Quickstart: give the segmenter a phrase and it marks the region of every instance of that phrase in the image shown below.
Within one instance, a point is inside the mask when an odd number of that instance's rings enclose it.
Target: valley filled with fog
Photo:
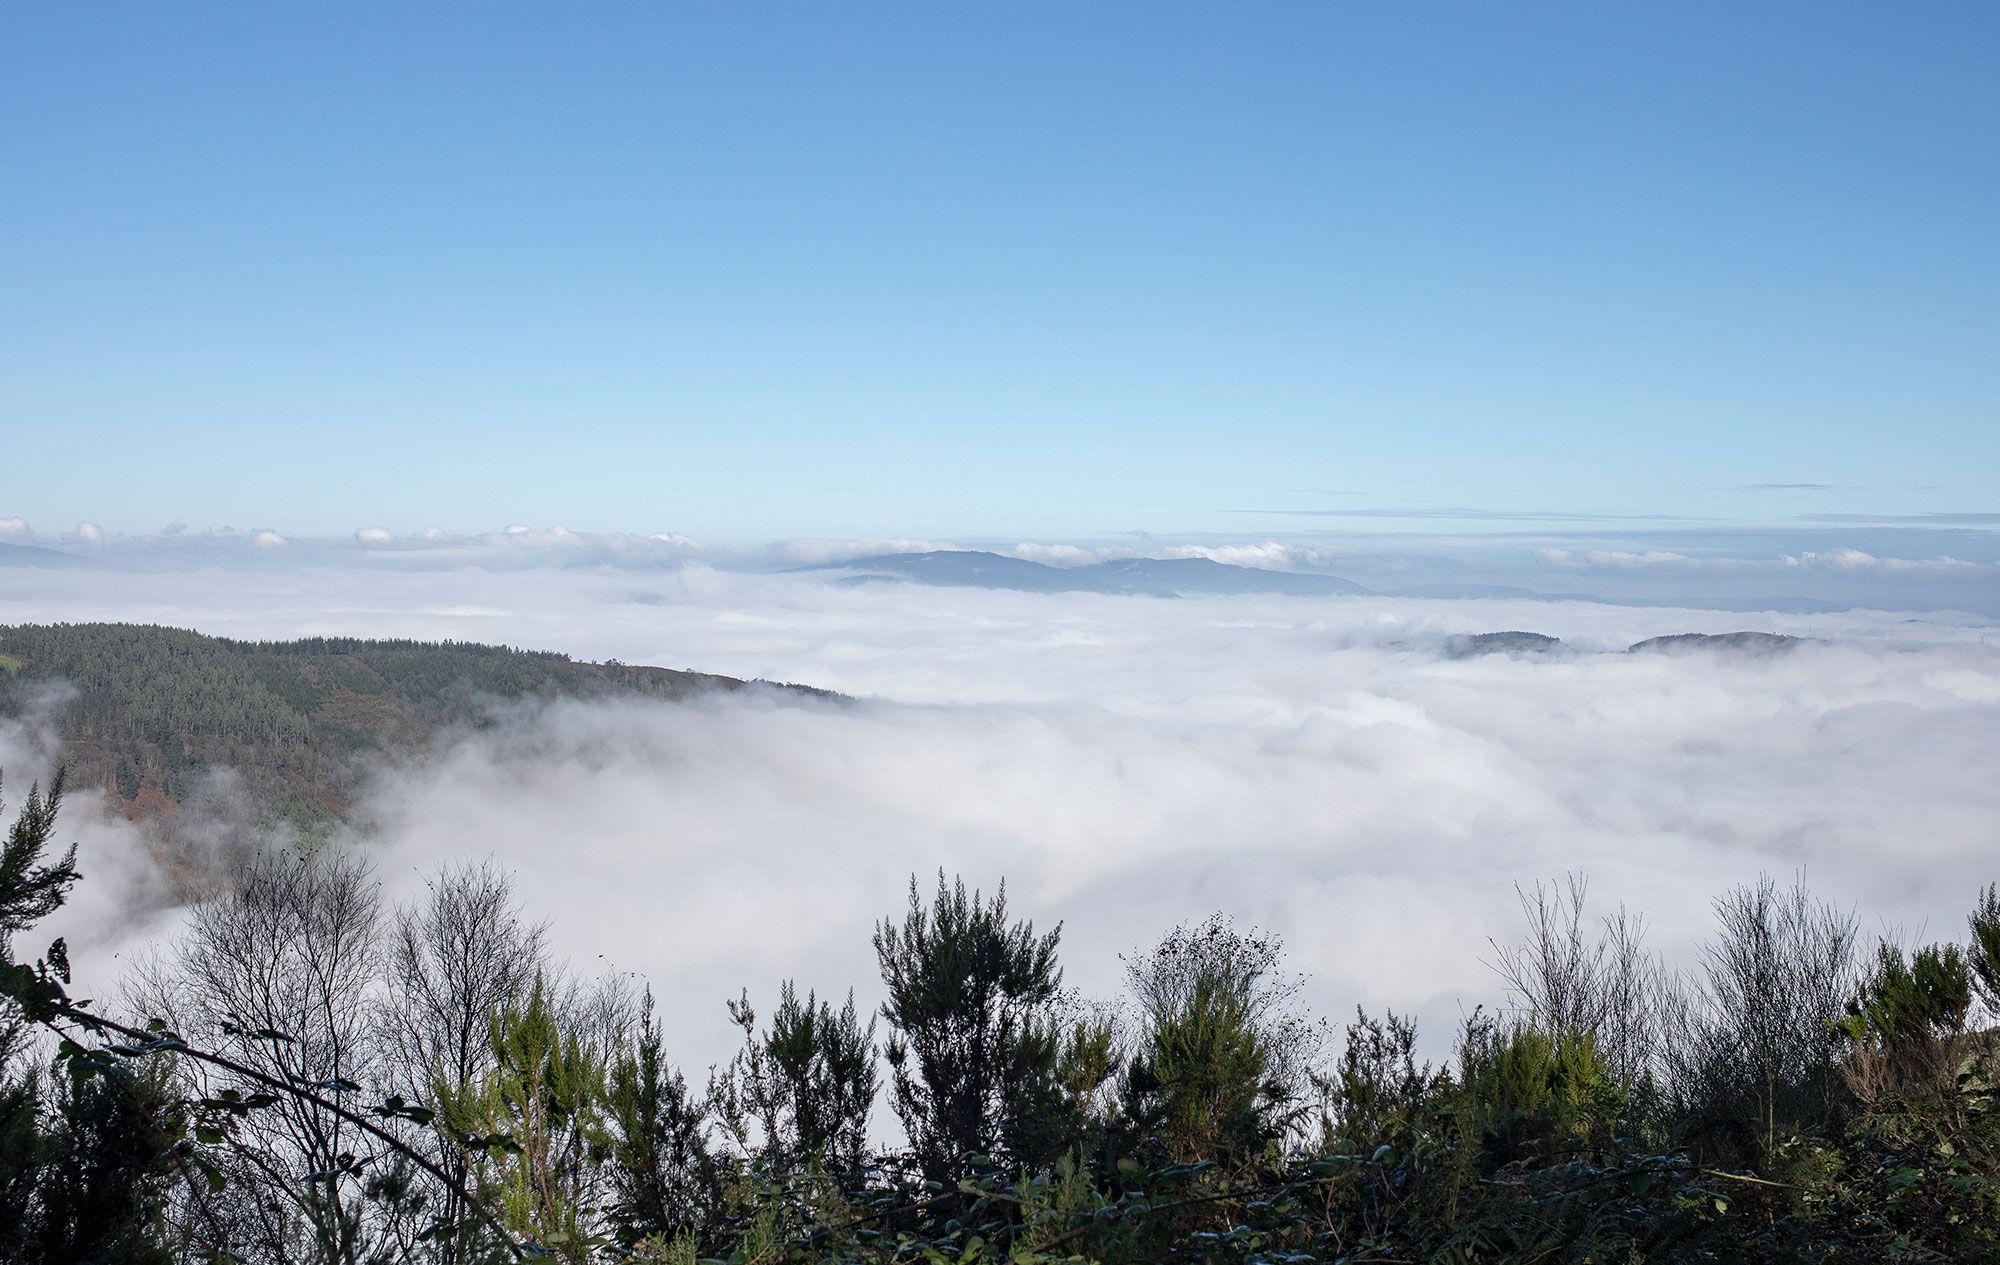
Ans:
[[[687,702],[596,701],[501,709],[499,723],[377,772],[341,845],[365,851],[390,896],[412,895],[440,862],[489,854],[515,875],[522,901],[580,973],[636,972],[659,994],[677,1057],[696,1067],[726,1059],[735,1039],[722,1004],[741,989],[768,1000],[781,980],[878,1001],[870,924],[900,907],[910,875],[946,870],[988,889],[1005,878],[1015,909],[1045,927],[1061,920],[1067,981],[1086,996],[1113,999],[1125,955],[1216,911],[1282,936],[1320,1014],[1386,1006],[1417,1013],[1429,1048],[1441,1052],[1462,1012],[1501,994],[1487,941],[1517,930],[1516,885],[1585,872],[1602,913],[1623,902],[1646,914],[1650,943],[1683,963],[1707,928],[1710,898],[1762,872],[1805,879],[1877,930],[1954,936],[1975,889],[1994,880],[2000,792],[1989,763],[2000,737],[2000,648],[1982,619],[1905,613],[1751,614],[1572,602],[1256,596],[1163,598],[840,584],[821,574],[749,574],[690,564],[674,570],[313,569],[0,572],[0,624],[71,619],[152,621],[240,639],[338,635],[473,640],[817,686],[848,697],[817,702],[760,690]],[[95,794],[79,788],[65,821],[87,876],[62,918],[83,980],[97,990],[176,919],[132,827],[97,816]],[[1745,629],[1809,638],[1784,653],[1625,654],[1646,637]],[[58,756],[33,716],[0,729],[10,800]],[[1452,637],[1507,629],[1559,636],[1553,653],[1454,655]]]

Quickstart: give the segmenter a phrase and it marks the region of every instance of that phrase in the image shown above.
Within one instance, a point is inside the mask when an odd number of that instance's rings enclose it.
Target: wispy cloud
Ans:
[[[1417,506],[1413,507],[1343,508],[1249,508],[1230,511],[1236,513],[1318,517],[1399,520],[1446,520],[1512,522],[1696,522],[1708,520],[1666,514],[1615,514],[1546,510],[1508,510],[1467,507]]]
[[[1937,526],[1957,525],[1970,526],[2000,525],[2000,512],[1954,512],[1950,513],[1886,514],[1834,513],[1803,515],[1798,521],[1837,524],[1919,524]]]

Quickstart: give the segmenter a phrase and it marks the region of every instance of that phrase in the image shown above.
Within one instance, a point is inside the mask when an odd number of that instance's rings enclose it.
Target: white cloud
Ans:
[[[31,539],[34,534],[29,524],[24,518],[13,516],[0,517],[0,541],[19,541]]]
[[[394,534],[386,529],[378,527],[361,527],[354,532],[355,541],[365,546],[372,546],[392,544],[395,540]]]
[[[1783,566],[1806,569],[1826,569],[1851,572],[1878,571],[1892,573],[1973,573],[1995,569],[1978,563],[1947,556],[1919,559],[1879,557],[1851,547],[1783,556],[1780,560]]]
[[[101,527],[93,522],[87,520],[78,523],[73,534],[78,542],[90,546],[100,545],[105,540],[105,532]]]
[[[489,546],[510,549],[574,548],[587,545],[595,541],[629,541],[638,538],[627,536],[587,537],[558,524],[539,529],[520,524],[511,524],[500,533],[485,533],[477,538],[479,542]]]
[[[1021,559],[1053,566],[1068,567],[1087,565],[1102,561],[1111,555],[1109,551],[1087,549],[1071,544],[1050,544],[1023,542],[1004,552]]]
[[[1172,546],[1160,551],[1164,557],[1200,557],[1231,565],[1283,571],[1305,570],[1309,571],[1328,570],[1353,559],[1353,555],[1347,551],[1327,546],[1288,544],[1272,541],[1254,544],[1205,546],[1201,545]]]
[[[1123,546],[1088,548],[1062,543],[1021,543],[1002,551],[1025,560],[1066,567],[1137,557],[1203,558],[1228,565],[1278,571],[1322,571],[1356,559],[1351,552],[1323,545],[1283,543],[1268,541],[1255,543],[1205,544],[1157,544],[1142,548]]]
[[[274,531],[266,529],[255,532],[251,538],[251,543],[261,549],[272,549],[285,547],[289,543],[285,537]]]

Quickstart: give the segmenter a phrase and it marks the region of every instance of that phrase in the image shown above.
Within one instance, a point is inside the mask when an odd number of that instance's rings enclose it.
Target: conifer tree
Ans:
[[[1062,928],[1038,936],[1029,922],[1010,922],[1004,883],[990,902],[940,873],[936,895],[927,908],[912,877],[907,910],[900,926],[886,919],[877,927],[874,943],[889,998],[881,1012],[892,1028],[886,1051],[892,1072],[892,1101],[923,1172],[934,1179],[953,1180],[979,1168],[981,1159],[1002,1164],[1039,1160],[1036,1121],[1057,1100],[1056,1073],[1060,1040],[1054,1009],[1062,979],[1055,955]]]

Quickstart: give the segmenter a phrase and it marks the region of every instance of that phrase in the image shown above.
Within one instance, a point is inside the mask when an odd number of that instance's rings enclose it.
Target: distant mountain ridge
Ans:
[[[1425,583],[1373,590],[1345,577],[1313,572],[1282,571],[1217,562],[1207,558],[1135,557],[1064,567],[982,550],[941,549],[922,552],[887,553],[793,568],[801,572],[848,572],[838,583],[856,585],[900,581],[938,587],[969,587],[1039,593],[1095,593],[1168,597],[1216,594],[1292,594],[1306,596],[1367,596],[1445,600],[1489,599],[1546,602],[1575,602],[1638,607],[1676,607],[1743,612],[1821,613],[1851,609],[1858,604],[1781,596],[1764,598],[1611,596],[1578,592],[1545,592],[1520,586],[1463,581]]]
[[[98,787],[134,819],[170,813],[195,791],[208,767],[232,769],[260,809],[311,829],[343,818],[371,759],[410,752],[449,727],[483,725],[496,702],[627,696],[674,699],[757,684],[719,675],[610,662],[580,662],[565,655],[470,643],[318,638],[286,642],[247,642],[154,625],[93,623],[0,627],[0,716],[48,708],[75,791]],[[830,698],[823,691],[776,687]]]
[[[59,567],[63,568],[86,567],[95,565],[92,559],[75,554],[39,546],[15,544],[0,542],[0,566]]]

